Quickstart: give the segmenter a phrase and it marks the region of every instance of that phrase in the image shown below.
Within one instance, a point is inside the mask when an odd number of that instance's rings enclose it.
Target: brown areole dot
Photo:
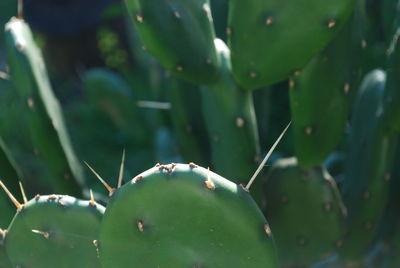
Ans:
[[[215,191],[216,187],[214,183],[210,180],[206,180],[205,182],[204,180],[204,184],[206,187],[207,188],[213,191],[214,189]]]
[[[268,223],[266,223],[263,225],[264,229],[264,230],[268,237],[271,237],[272,235],[272,233],[270,227]]]
[[[338,248],[341,248],[343,245],[343,241],[341,240],[339,240],[335,242],[335,246]]]
[[[136,21],[140,23],[143,23],[143,16],[139,13],[135,15]]]
[[[328,23],[328,28],[330,29],[336,26],[337,22],[336,21],[332,19],[332,21],[331,19]]]
[[[173,13],[176,18],[179,19],[181,18],[180,13],[178,11],[174,11]]]
[[[143,176],[138,176],[133,179],[133,183],[136,183],[143,179]]]
[[[295,87],[295,83],[294,79],[290,78],[292,79],[289,79],[289,88],[291,89]]]
[[[245,120],[241,117],[237,117],[235,121],[236,125],[238,128],[242,128],[245,124]]]
[[[249,188],[248,190],[244,184],[239,184],[239,185],[245,192],[249,193]]]
[[[305,132],[307,135],[311,135],[313,131],[312,127],[307,127],[305,130]]]
[[[344,88],[344,93],[347,95],[349,93],[350,89],[350,84],[349,83],[345,83]]]
[[[190,168],[196,168],[199,166],[195,164],[196,163],[191,162],[188,164]]]
[[[144,230],[144,224],[142,220],[139,220],[137,223],[137,227],[139,231],[139,232],[143,232]]]
[[[265,22],[266,26],[267,24],[268,26],[273,24],[274,22],[274,20],[272,16],[270,16],[266,18]]]

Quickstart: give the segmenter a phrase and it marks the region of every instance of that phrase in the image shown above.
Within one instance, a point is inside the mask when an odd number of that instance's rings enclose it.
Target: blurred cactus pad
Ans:
[[[257,267],[264,268],[400,268],[400,102],[400,0],[61,0],[0,0],[0,120],[0,268],[102,267],[107,268],[187,268]]]

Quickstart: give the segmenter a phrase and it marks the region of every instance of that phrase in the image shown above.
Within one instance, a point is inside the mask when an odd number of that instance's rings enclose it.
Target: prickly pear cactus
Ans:
[[[389,189],[390,174],[397,142],[397,136],[387,132],[383,122],[384,115],[383,100],[386,78],[385,72],[375,69],[366,76],[359,91],[353,110],[349,142],[345,171],[345,178],[342,189],[343,199],[349,213],[346,235],[341,253],[347,264],[363,266],[363,256],[372,246],[375,238],[379,222],[382,219],[387,200]]]
[[[345,209],[340,198],[335,182],[323,167],[307,168],[299,168],[296,158],[279,159],[273,164],[264,187],[265,191],[265,201],[266,206],[263,210],[270,223],[276,243],[282,267],[308,267],[312,264],[335,253],[343,242]]]
[[[168,91],[168,99],[171,104],[171,117],[180,152],[184,160],[192,161],[204,166],[209,165],[208,161],[210,153],[204,117],[199,111],[201,110],[201,102],[198,101],[201,100],[200,87],[184,81],[183,80],[171,78],[171,84]]]
[[[55,189],[67,194],[81,195],[81,190],[79,186],[84,184],[83,172],[80,164],[75,154],[65,125],[61,108],[59,103],[52,91],[47,72],[40,50],[35,43],[29,26],[21,19],[13,18],[6,24],[5,31],[7,56],[10,68],[11,78],[19,92],[21,98],[28,106],[26,111],[29,115],[29,119],[30,131],[36,151],[40,156],[57,179],[52,182]]]
[[[157,165],[139,175],[119,189],[112,197],[109,203],[101,225],[99,250],[102,267],[129,267],[136,263],[144,267],[278,267],[275,248],[270,229],[266,220],[248,193],[243,188],[208,170],[193,164],[173,164],[169,165]]]
[[[209,0],[126,0],[125,2],[146,50],[152,53],[164,66],[178,77],[188,80],[195,83],[209,83],[216,80],[218,73],[219,60],[214,45],[215,32],[214,31]]]
[[[38,196],[26,203],[21,205],[8,229],[7,235],[4,243],[8,255],[14,267],[41,267],[45,268],[56,267],[100,267],[96,249],[101,218],[104,212],[104,207],[93,201],[84,201],[69,196],[61,195]]]
[[[1,137],[0,138],[0,179],[7,185],[8,185],[11,191],[16,192],[18,188],[18,180],[22,178],[22,175],[15,162],[11,157],[10,153]],[[1,194],[0,197],[0,228],[7,228],[13,217],[15,213],[14,207],[12,203],[5,195]]]
[[[211,142],[212,158],[215,170],[224,177],[228,177],[233,181],[239,183],[243,183],[250,178],[257,167],[260,150],[258,133],[253,100],[252,92],[244,90],[238,86],[232,78],[230,62],[230,51],[222,40],[216,39],[215,43],[222,60],[220,76],[217,82],[208,86],[203,86],[202,91],[202,101],[203,113],[209,136]]]
[[[5,230],[0,229],[0,268],[11,268],[12,266],[9,260],[4,247],[4,239],[6,235],[7,231]]]
[[[272,0],[268,1],[262,0],[245,1],[241,0],[232,0],[229,5],[228,34],[228,43],[232,52],[232,64],[233,76],[240,86],[250,89],[260,88],[286,79],[295,72],[301,70],[311,59],[315,55],[326,46],[348,19],[355,4],[356,0],[330,0],[322,2],[318,0]]]
[[[83,80],[83,85],[85,89],[86,96],[90,102],[96,104],[98,108],[108,116],[117,127],[127,131],[132,139],[141,144],[145,143],[149,133],[146,132],[145,124],[140,119],[141,114],[137,107],[132,105],[133,100],[132,93],[129,86],[119,74],[103,68],[95,68],[85,73]]]
[[[400,92],[398,88],[400,81],[399,77],[400,71],[400,43],[398,40],[400,36],[400,20],[398,23],[399,27],[397,29],[387,53],[388,53],[387,79],[385,87],[384,105],[385,107],[385,120],[389,131],[393,131],[400,132]]]
[[[361,76],[362,57],[364,40],[364,28],[365,20],[364,1],[359,1],[351,19],[345,25],[335,39],[302,70],[295,74],[289,83],[290,97],[293,126],[294,141],[297,157],[300,165],[306,167],[320,165],[335,148],[342,139],[348,118],[351,97],[355,95]]]

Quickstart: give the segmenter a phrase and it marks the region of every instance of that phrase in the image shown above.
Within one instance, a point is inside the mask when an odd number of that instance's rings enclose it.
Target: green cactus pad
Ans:
[[[379,70],[374,70],[365,77],[357,96],[353,110],[345,170],[345,177],[342,189],[343,199],[348,210],[347,229],[344,246],[341,250],[341,254],[347,263],[360,263],[365,254],[371,247],[378,229],[378,225],[384,214],[384,209],[388,200],[390,173],[392,167],[397,141],[397,135],[387,134],[383,119],[384,115],[383,100],[386,77],[385,73]]]
[[[0,180],[9,188],[11,192],[18,192],[18,180],[22,178],[21,173],[15,162],[11,156],[9,151],[1,137],[0,138]],[[7,228],[15,214],[15,207],[9,199],[5,194],[1,193],[0,196],[0,228]]]
[[[7,253],[14,267],[39,267],[46,268],[63,267],[67,268],[76,267],[100,267],[96,247],[101,219],[104,212],[104,207],[92,201],[83,201],[69,196],[61,195],[52,195],[48,196],[37,196],[26,204],[17,213],[8,229],[8,232],[4,243],[6,248]]]
[[[54,177],[59,179],[54,181],[54,189],[67,194],[81,195],[79,184],[84,184],[82,168],[75,154],[65,125],[61,108],[59,103],[52,91],[47,72],[41,53],[34,41],[30,28],[23,20],[12,18],[6,25],[5,29],[7,58],[9,63],[12,82],[18,90],[23,102],[27,104],[29,122],[31,135],[36,151],[43,160],[48,166]]]
[[[265,189],[265,202],[266,206],[263,210],[270,223],[280,257],[281,267],[308,267],[313,263],[334,254],[341,245],[344,229],[344,219],[345,209],[341,201],[340,196],[333,179],[324,168],[320,167],[306,169],[299,167],[296,158],[280,159],[273,165],[263,189]]]
[[[233,181],[239,183],[247,182],[256,169],[260,152],[258,132],[253,100],[252,92],[244,90],[236,85],[231,75],[230,56],[230,51],[222,40],[216,39],[215,43],[222,60],[220,75],[219,81],[211,85],[202,87],[202,107],[204,118],[207,118],[206,125],[211,143],[212,155],[212,160],[216,172]]]
[[[216,80],[218,73],[219,60],[213,43],[215,36],[209,3],[210,0],[125,0],[129,12],[135,24],[145,48],[150,52],[168,69],[177,76],[195,83],[209,83]]]
[[[241,187],[208,170],[193,164],[172,164],[167,166],[163,165],[158,165],[142,173],[118,190],[111,199],[109,203],[101,225],[99,250],[101,262],[104,268],[113,267],[131,267],[135,265],[144,267],[278,267],[274,243],[267,222],[259,209],[248,193]]]
[[[378,2],[380,2],[380,15],[379,13],[381,19],[380,23],[383,25],[381,25],[384,35],[386,41],[390,42],[390,41],[397,30],[400,18],[398,14],[400,10],[400,1],[396,0],[383,0]]]
[[[232,52],[232,66],[233,74],[238,84],[247,89],[254,89],[263,87],[286,79],[296,71],[301,70],[311,58],[324,48],[335,35],[348,18],[355,4],[356,0],[329,0],[325,1],[315,0],[252,0],[248,1],[238,0],[232,0],[229,5],[228,42]]]
[[[205,124],[206,121],[201,113],[198,112],[201,110],[201,96],[199,86],[186,82],[180,79],[176,79],[172,78],[168,92],[168,98],[171,104],[171,113],[170,113],[180,153],[185,161],[192,161],[204,166],[208,165],[208,161],[210,153],[210,147]]]
[[[365,16],[362,4],[362,0],[355,10],[353,16],[343,28],[333,41],[302,70],[297,73],[290,81],[290,96],[294,139],[297,159],[302,167],[310,167],[320,165],[335,148],[344,135],[344,131],[348,118],[350,100],[358,88],[358,84],[361,78],[362,54],[363,50],[362,43],[364,39],[364,32]]]
[[[103,68],[94,68],[85,73],[83,77],[83,87],[84,85],[86,95],[91,103],[95,103],[98,108],[109,117],[118,128],[127,131],[134,141],[140,144],[145,143],[149,135],[146,130],[145,123],[144,125],[140,118],[141,114],[138,108],[133,104],[135,100],[129,86],[119,74]]]
[[[0,268],[12,268],[12,266],[9,260],[5,250],[4,243],[4,239],[6,235],[7,231],[5,230],[0,229]]]
[[[388,51],[387,77],[385,88],[384,104],[385,108],[385,122],[387,125],[388,131],[393,131],[400,132],[400,92],[399,88],[400,78],[400,43],[398,40],[400,36],[400,22],[398,23],[399,27],[393,37],[392,42]],[[400,21],[400,15],[399,18]]]

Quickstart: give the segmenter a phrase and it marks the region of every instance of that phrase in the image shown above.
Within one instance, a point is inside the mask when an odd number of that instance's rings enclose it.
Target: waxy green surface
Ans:
[[[257,126],[252,93],[241,88],[234,81],[231,73],[230,58],[230,51],[222,40],[216,39],[215,43],[222,60],[222,66],[220,72],[220,77],[217,82],[211,85],[202,87],[202,109],[208,133],[209,139],[211,141],[212,159],[213,167],[217,173],[237,183],[243,183],[247,182],[256,169],[258,163],[260,150]]]
[[[384,210],[388,199],[390,174],[397,142],[397,136],[386,132],[384,121],[383,99],[386,80],[386,74],[380,70],[375,70],[366,75],[360,89],[353,108],[352,120],[350,126],[349,144],[345,169],[345,177],[342,189],[343,199],[348,210],[347,229],[344,246],[341,250],[341,254],[348,263],[361,263],[365,253],[372,247],[380,221],[384,214]]]
[[[37,196],[24,205],[17,213],[8,229],[8,232],[4,243],[8,255],[14,267],[41,267],[45,268],[56,267],[100,267],[96,246],[98,238],[100,224],[104,211],[104,207],[94,202],[80,200],[69,196],[61,195],[52,195],[48,196]]]
[[[133,20],[145,49],[151,53],[169,70],[175,75],[191,82],[203,84],[215,81],[218,75],[219,60],[213,43],[215,36],[209,0],[125,0],[129,13]]]
[[[334,179],[322,167],[300,168],[295,157],[278,160],[273,164],[263,187],[265,196],[263,211],[270,223],[276,243],[280,259],[281,267],[307,267],[316,262],[335,253],[341,247],[343,243],[345,209],[343,205]]]
[[[232,66],[233,76],[239,85],[247,89],[257,89],[284,80],[297,71],[301,70],[311,59],[315,55],[323,49],[345,23],[354,7],[356,0],[329,0],[325,1],[315,0],[252,0],[248,1],[238,0],[231,0],[229,6],[228,33],[228,43],[232,53]]]
[[[18,182],[22,177],[22,175],[17,165],[11,155],[9,150],[1,137],[0,138],[0,180],[8,187],[11,192],[15,192],[19,191]],[[15,207],[4,192],[0,192],[0,228],[7,228],[11,221],[15,213]]]
[[[65,124],[61,107],[52,90],[42,55],[33,38],[32,33],[28,25],[21,19],[13,18],[5,25],[6,49],[7,57],[10,69],[11,79],[18,91],[22,100],[28,105],[25,111],[29,114],[28,118],[29,122],[29,129],[36,152],[47,165],[53,176],[58,179],[52,182],[56,191],[69,194],[81,195],[81,190],[79,186],[84,184],[84,180],[82,168],[76,156],[69,137]]]
[[[365,18],[364,1],[359,1],[357,7],[354,11],[352,17],[340,31],[333,41],[321,52],[303,69],[293,76],[289,82],[291,111],[293,123],[292,127],[296,153],[300,165],[304,167],[311,167],[320,165],[335,148],[343,138],[346,124],[348,120],[351,100],[357,91],[362,73],[362,57],[364,49],[362,45],[365,37]]]
[[[250,195],[239,186],[208,170],[193,164],[172,164],[167,166],[158,165],[140,174],[123,186],[112,196],[103,219],[100,234],[100,259],[103,267],[131,267],[134,263],[143,267],[263,267],[273,268],[278,267],[274,243],[266,220]]]

